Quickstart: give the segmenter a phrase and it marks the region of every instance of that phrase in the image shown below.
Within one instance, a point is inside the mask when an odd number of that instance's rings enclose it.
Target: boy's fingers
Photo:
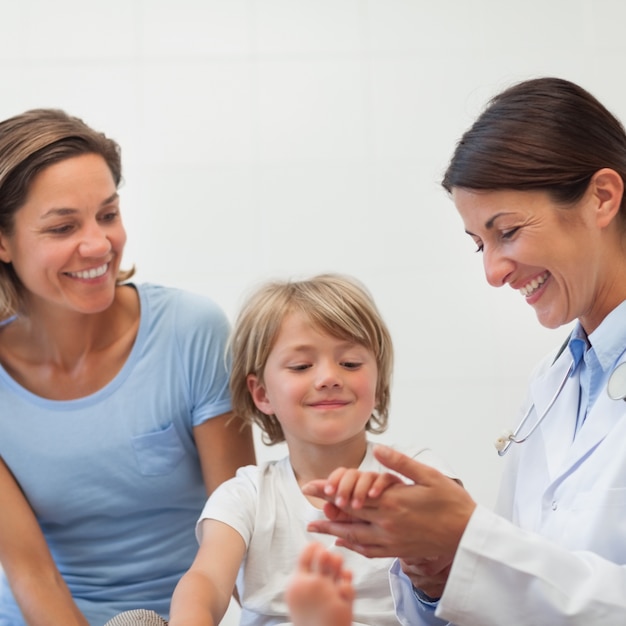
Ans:
[[[322,479],[318,479],[309,482],[302,486],[301,492],[306,495],[323,498],[327,495],[325,492],[326,480]]]

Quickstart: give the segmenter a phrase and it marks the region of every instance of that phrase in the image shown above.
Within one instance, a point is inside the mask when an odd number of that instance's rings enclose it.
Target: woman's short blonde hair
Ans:
[[[256,406],[247,387],[247,377],[253,373],[263,383],[264,369],[284,319],[288,313],[297,312],[303,314],[319,329],[335,337],[363,345],[375,355],[378,370],[375,409],[366,426],[369,432],[381,433],[387,428],[393,360],[393,347],[389,331],[368,291],[353,278],[336,274],[322,274],[307,280],[272,281],[262,286],[247,299],[236,320],[230,340],[232,363],[230,386],[234,413],[248,423],[257,423],[262,430],[264,442],[270,445],[284,441],[282,427],[274,415],[265,415]]]

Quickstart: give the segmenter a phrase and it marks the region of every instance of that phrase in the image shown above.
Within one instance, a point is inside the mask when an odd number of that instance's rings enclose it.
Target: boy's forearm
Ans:
[[[217,626],[226,612],[230,601],[230,596],[224,599],[207,578],[190,570],[185,574],[176,587],[171,601],[169,626]]]

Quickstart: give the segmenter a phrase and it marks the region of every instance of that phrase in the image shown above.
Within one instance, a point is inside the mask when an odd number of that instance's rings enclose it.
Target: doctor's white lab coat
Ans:
[[[461,541],[444,594],[434,615],[419,608],[408,580],[395,565],[391,580],[399,618],[403,625],[450,624],[462,626],[626,626],[626,402],[611,400],[603,389],[574,440],[575,421],[578,410],[578,375],[573,375],[538,430],[524,443],[512,445],[508,452],[496,515],[479,505],[473,515]],[[552,366],[553,357],[546,359],[531,382],[529,399],[536,405],[528,423],[532,424],[548,405],[572,362],[570,351],[566,349]],[[626,352],[619,360],[626,361]]]

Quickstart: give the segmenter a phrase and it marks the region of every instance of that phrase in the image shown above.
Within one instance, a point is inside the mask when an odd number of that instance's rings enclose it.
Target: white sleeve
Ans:
[[[258,466],[246,466],[238,469],[235,476],[219,485],[210,496],[205,505],[196,526],[196,535],[199,543],[201,539],[201,521],[205,519],[214,519],[228,525],[238,532],[242,537],[247,548],[248,547],[254,530],[258,497],[258,482],[259,470]]]
[[[536,534],[522,529],[478,504],[472,516],[460,543],[444,593],[439,602],[437,616],[466,625],[497,626],[512,624],[519,626],[536,626],[543,623],[552,626],[588,626],[595,623],[604,626],[624,626],[626,622],[626,566],[616,564],[590,552],[571,552]]]

